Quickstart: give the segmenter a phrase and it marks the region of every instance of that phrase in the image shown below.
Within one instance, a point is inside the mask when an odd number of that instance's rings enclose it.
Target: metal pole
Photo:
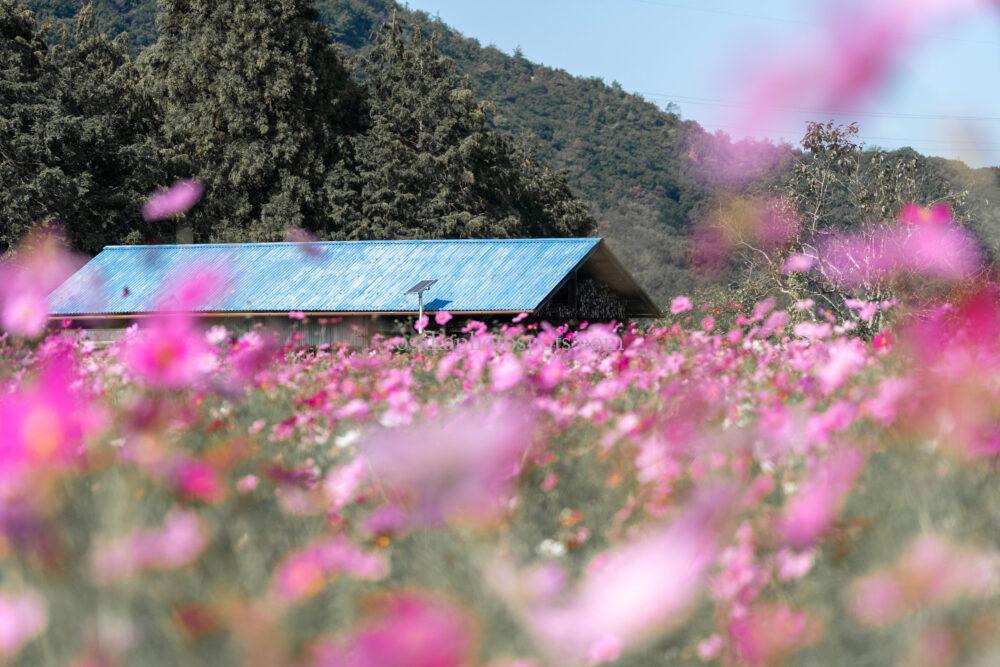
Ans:
[[[419,313],[418,320],[423,318],[423,291],[418,293],[418,299]]]

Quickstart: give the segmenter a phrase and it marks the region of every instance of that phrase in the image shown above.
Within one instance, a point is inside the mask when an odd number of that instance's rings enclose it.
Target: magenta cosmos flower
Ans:
[[[475,653],[475,629],[470,622],[466,612],[448,601],[412,592],[405,592],[383,599],[365,625],[357,630],[339,646],[330,646],[321,652],[314,664],[320,667],[367,667],[377,665],[397,667],[459,667],[471,664]]]
[[[373,435],[361,450],[371,467],[374,480],[411,510],[411,520],[417,524],[434,525],[454,519],[487,520],[502,510],[502,502],[512,488],[523,455],[531,442],[534,426],[530,408],[510,401],[498,401],[487,407],[467,407],[460,411],[439,416],[435,421],[404,429],[386,429]]]
[[[150,325],[139,330],[125,345],[122,355],[130,370],[151,386],[178,389],[190,386],[199,380],[207,369],[211,368],[215,358],[212,350],[189,316],[182,314],[170,314],[154,319]]]
[[[672,314],[678,314],[692,310],[693,306],[688,297],[684,296],[679,296],[672,299],[670,310]]]
[[[170,218],[184,213],[191,209],[201,198],[205,188],[200,182],[193,180],[182,180],[168,188],[157,193],[148,200],[143,208],[143,216],[148,222]]]
[[[64,358],[57,358],[50,361],[37,380],[31,381],[19,391],[0,397],[0,480],[20,480],[24,475],[36,472],[46,473],[71,466],[81,456],[86,439],[100,429],[103,421],[99,410],[71,388],[73,384],[73,373],[69,361]]]

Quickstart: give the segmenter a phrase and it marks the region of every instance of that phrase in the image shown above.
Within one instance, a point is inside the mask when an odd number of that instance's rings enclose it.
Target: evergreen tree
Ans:
[[[10,249],[32,225],[50,216],[53,193],[71,194],[75,188],[71,179],[58,167],[54,148],[46,139],[44,129],[57,113],[50,92],[54,81],[42,33],[31,12],[13,0],[0,0],[0,251]]]
[[[309,0],[161,0],[158,15],[159,40],[142,56],[150,86],[163,108],[162,136],[171,177],[194,177],[206,184],[206,197],[191,215],[195,240],[280,240],[288,227],[305,227],[326,235],[338,233],[340,203],[353,195],[341,190],[349,181],[342,172],[345,133],[354,130],[359,96]]]
[[[477,101],[467,83],[457,75],[453,62],[436,53],[434,39],[426,39],[418,30],[407,39],[402,24],[395,18],[381,28],[374,47],[363,62],[363,74],[369,90],[370,123],[368,131],[356,137],[353,143],[360,186],[360,210],[349,238],[462,238],[588,235],[595,227],[585,205],[572,195],[563,176],[535,162],[528,152],[511,139],[489,128],[488,105]]]
[[[153,182],[149,174],[154,159],[145,139],[153,125],[150,103],[140,94],[124,37],[113,41],[94,29],[93,13],[88,6],[81,12],[73,40],[65,30],[60,44],[50,49],[45,46],[44,35],[30,13],[11,0],[0,1],[0,137],[0,247],[10,248],[33,226],[61,221],[72,245],[81,251],[96,252],[105,244],[119,242],[138,229],[139,205]]]
[[[78,196],[60,211],[70,243],[80,250],[95,253],[107,244],[157,237],[148,233],[139,213],[143,201],[160,178],[152,138],[157,125],[156,106],[141,87],[138,70],[129,55],[127,37],[121,34],[113,40],[96,29],[93,6],[87,5],[79,14],[74,32],[63,31],[61,43],[50,50],[49,57],[56,79],[54,92],[59,112],[57,121],[50,124],[49,135],[55,137],[63,148],[60,161],[63,169],[75,176]]]

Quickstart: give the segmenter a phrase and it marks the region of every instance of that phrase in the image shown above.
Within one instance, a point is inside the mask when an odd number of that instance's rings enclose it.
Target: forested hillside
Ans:
[[[607,237],[643,283],[661,301],[672,294],[697,287],[703,281],[699,273],[690,270],[692,222],[706,217],[722,191],[765,190],[782,181],[801,154],[786,148],[762,144],[741,147],[765,156],[761,162],[769,168],[748,181],[720,180],[718,171],[743,154],[725,138],[707,134],[700,126],[658,106],[597,79],[575,77],[562,70],[537,65],[519,54],[509,55],[461,35],[423,13],[405,10],[390,0],[320,0],[315,4],[323,21],[349,60],[361,61],[370,50],[372,33],[396,11],[401,22],[438,35],[434,48],[454,61],[460,74],[467,76],[475,96],[494,105],[486,117],[491,126],[515,138],[518,149],[567,174],[568,184],[588,205],[598,224],[597,233]],[[986,245],[995,249],[1000,243],[1000,222],[990,204],[1000,198],[996,170],[971,170],[960,163],[927,158],[908,150],[891,153],[888,158],[899,162],[914,161],[922,182],[921,193],[929,202],[951,191],[971,190],[968,202],[969,220]],[[154,0],[98,0],[94,6],[98,24],[111,31],[128,31],[130,46],[136,54],[156,39]],[[35,0],[29,4],[40,14],[69,23],[83,0]],[[375,223],[371,233],[391,233],[391,226]],[[360,214],[367,224],[373,207]],[[715,169],[704,167],[715,159]]]

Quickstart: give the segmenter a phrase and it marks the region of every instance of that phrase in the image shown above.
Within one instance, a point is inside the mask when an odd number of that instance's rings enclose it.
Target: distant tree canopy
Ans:
[[[304,228],[323,238],[440,238],[586,235],[595,227],[586,205],[574,196],[562,175],[537,162],[522,145],[488,126],[486,105],[477,101],[447,60],[418,32],[408,35],[396,20],[380,30],[375,47],[354,73],[333,44],[310,0],[160,0],[157,18],[158,40],[133,62],[125,36],[113,40],[97,30],[94,8],[86,5],[73,28],[65,26],[55,36],[15,0],[0,0],[3,105],[0,109],[0,241],[9,248],[32,226],[60,219],[76,248],[92,253],[109,243],[174,240],[179,231],[169,221],[145,224],[138,215],[142,200],[154,189],[181,178],[196,178],[206,186],[205,198],[182,223],[195,241],[280,241],[291,228]]]
[[[584,203],[574,198],[563,177],[535,161],[516,141],[490,128],[487,122],[489,106],[476,100],[471,89],[456,73],[454,63],[437,53],[433,41],[416,32],[407,40],[402,23],[395,18],[380,30],[373,48],[363,60],[361,72],[369,93],[369,129],[352,140],[360,187],[358,222],[347,231],[350,238],[391,238],[579,236],[589,235],[596,227]]]
[[[361,97],[354,126],[335,124],[322,179],[314,172],[283,179],[279,172],[307,158],[267,155],[247,141],[238,146],[227,138],[198,134],[199,150],[213,151],[222,164],[236,155],[258,155],[264,162],[240,165],[239,174],[279,173],[277,190],[241,195],[251,212],[218,228],[206,218],[199,223],[198,238],[237,238],[253,229],[254,238],[274,238],[278,220],[263,215],[263,196],[275,204],[268,210],[290,212],[289,225],[297,222],[328,238],[364,238],[385,234],[419,235],[462,234],[562,234],[586,228],[581,201],[617,254],[652,295],[664,304],[673,295],[707,287],[720,279],[691,267],[692,229],[724,198],[735,194],[758,194],[785,188],[798,159],[810,160],[809,151],[735,141],[682,119],[674,105],[663,107],[598,79],[579,77],[531,62],[530,52],[510,55],[459,34],[431,16],[403,8],[393,0],[315,0],[319,23],[345,53],[337,62],[352,74]],[[1000,252],[1000,169],[977,169],[904,149],[886,154],[886,164],[916,162],[919,201],[931,201],[942,178],[953,191],[969,191],[970,225],[994,253]],[[133,56],[157,41],[156,0],[93,0],[97,30],[126,31]],[[277,6],[308,8],[307,2],[264,0],[256,3],[221,0],[213,21],[173,40],[198,37],[223,47],[237,43],[240,36],[219,33],[222,9],[246,3],[240,22],[252,26],[255,16],[283,16]],[[184,110],[163,126],[175,128],[168,142],[157,126],[153,180],[157,185],[182,174],[185,155],[177,151],[180,134],[197,129],[179,121]],[[29,7],[73,31],[74,17],[88,0],[29,0]],[[260,76],[304,89],[299,79],[288,79],[277,53],[295,40],[268,36],[267,52],[275,55]],[[772,166],[738,186],[706,176],[714,172],[743,169],[746,155]],[[9,198],[21,201],[13,227],[39,220],[39,198],[23,194],[37,178],[33,176]],[[128,240],[172,238],[174,229],[138,223]],[[23,100],[0,110],[0,119],[45,115],[41,109],[25,107]],[[256,81],[253,62],[232,60],[232,80]],[[847,224],[855,213],[836,205],[826,207],[831,221]],[[291,109],[267,110],[268,123],[296,117]],[[307,43],[310,49],[322,47],[321,34],[309,26]],[[397,35],[380,27],[395,15],[400,26]],[[442,172],[417,174],[414,159]],[[51,45],[60,42],[58,31],[36,36]],[[49,142],[42,152],[27,151],[31,157],[59,149]],[[300,36],[308,24],[299,21],[290,31]],[[311,137],[317,128],[307,125],[295,130]],[[208,62],[219,63],[223,54],[205,53]],[[247,92],[245,104],[266,95]],[[197,103],[205,110],[215,103],[205,97]],[[412,39],[417,29],[436,37]],[[427,121],[413,129],[411,114]],[[206,212],[213,205],[214,187],[205,202]],[[65,174],[49,171],[47,184]],[[177,2],[162,2],[163,8],[188,6]],[[17,140],[21,145],[38,140],[27,135]],[[393,51],[389,44],[405,44],[405,51]],[[23,90],[37,79],[19,80]],[[463,150],[448,141],[468,141]],[[221,75],[212,85],[225,86]],[[228,100],[224,87],[214,89]],[[169,108],[154,94],[154,103]],[[406,215],[394,220],[393,210]]]
[[[360,92],[351,80],[309,0],[285,0],[281,2],[250,2],[246,0],[161,0],[158,15],[159,39],[140,58],[146,85],[160,105],[162,117],[159,135],[168,172],[175,178],[194,177],[206,186],[206,196],[191,217],[195,240],[204,241],[280,241],[289,227],[309,228],[318,232],[335,231],[336,184],[343,181],[346,146],[345,136],[359,129]]]
[[[28,11],[11,0],[0,0],[0,101],[0,247],[11,246],[34,225],[63,223],[73,246],[91,253],[109,242],[118,241],[137,228],[138,207],[154,183],[155,158],[149,139],[154,127],[153,105],[142,91],[124,39],[113,40],[95,30],[93,11],[86,7],[79,17],[72,37],[64,30],[54,46],[46,46],[41,30]]]

